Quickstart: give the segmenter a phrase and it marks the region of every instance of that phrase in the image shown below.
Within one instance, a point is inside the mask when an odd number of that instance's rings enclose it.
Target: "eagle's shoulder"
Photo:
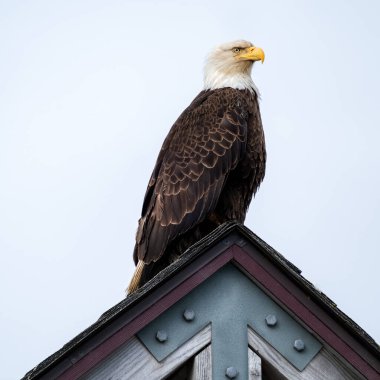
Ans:
[[[190,104],[182,113],[173,125],[168,137],[171,138],[176,129],[192,125],[196,127],[200,126],[204,122],[213,124],[213,125],[217,124],[220,119],[224,117],[226,113],[235,113],[241,116],[247,117],[248,113],[251,113],[254,108],[257,98],[256,94],[249,91],[236,89],[228,87],[211,90],[204,90],[199,93]]]

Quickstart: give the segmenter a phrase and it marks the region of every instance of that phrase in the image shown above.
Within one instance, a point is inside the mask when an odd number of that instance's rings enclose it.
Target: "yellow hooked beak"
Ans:
[[[238,55],[238,59],[255,61],[259,61],[261,60],[263,64],[265,58],[265,54],[263,50],[261,48],[257,47],[250,47],[245,49],[244,50],[244,51]]]

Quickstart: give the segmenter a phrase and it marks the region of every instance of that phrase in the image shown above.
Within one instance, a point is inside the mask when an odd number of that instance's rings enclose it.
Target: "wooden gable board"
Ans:
[[[163,271],[137,292],[131,295],[101,316],[98,321],[32,370],[22,379],[76,379],[83,375],[134,336],[136,333],[223,266],[230,262],[235,265],[319,339],[357,371],[367,378],[379,378],[380,368],[379,347],[362,329],[337,308],[335,304],[303,277],[298,269],[246,228],[236,223],[230,222],[220,227],[207,237],[192,247],[177,261]]]

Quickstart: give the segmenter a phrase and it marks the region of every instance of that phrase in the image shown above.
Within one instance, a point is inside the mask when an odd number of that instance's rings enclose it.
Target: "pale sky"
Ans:
[[[379,305],[380,186],[379,75],[380,2],[374,1],[189,1],[47,1],[0,1],[0,293],[1,380],[17,379],[91,324],[106,310],[121,300],[134,269],[132,258],[135,232],[147,183],[163,140],[174,121],[201,89],[204,58],[212,47],[221,43],[244,38],[263,48],[266,54],[266,63],[254,65],[253,77],[262,94],[261,111],[266,135],[268,160],[266,177],[249,211],[246,225],[303,271],[303,275],[336,302],[338,307],[380,342]]]

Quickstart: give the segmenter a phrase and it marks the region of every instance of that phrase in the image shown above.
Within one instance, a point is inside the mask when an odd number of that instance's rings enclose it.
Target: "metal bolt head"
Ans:
[[[228,367],[226,370],[225,374],[227,378],[232,379],[236,378],[236,377],[238,374],[238,372],[236,368],[234,367]]]
[[[266,316],[265,321],[266,319],[266,324],[270,327],[274,327],[277,323],[277,317],[274,315],[272,314],[270,314]]]
[[[183,314],[184,319],[188,322],[190,322],[194,320],[195,316],[195,312],[191,309],[186,309]]]
[[[168,336],[165,330],[158,330],[156,333],[156,340],[160,342],[161,343],[163,343],[167,341],[168,337]]]
[[[294,341],[294,345],[293,346],[296,351],[300,352],[304,350],[305,349],[305,345],[303,341],[304,340],[298,339]]]

